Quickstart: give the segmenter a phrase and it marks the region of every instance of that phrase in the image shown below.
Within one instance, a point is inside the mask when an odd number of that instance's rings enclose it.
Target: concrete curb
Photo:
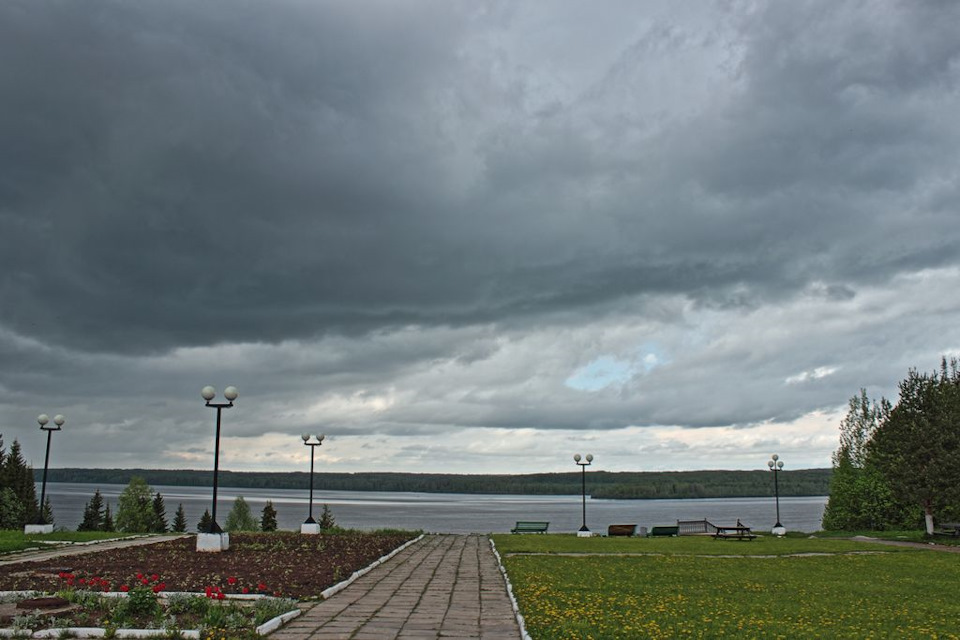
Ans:
[[[522,640],[533,640],[525,628],[525,622],[517,601],[514,595],[511,583],[502,562],[501,557],[492,538],[488,538],[491,548],[496,559],[497,563],[506,585],[506,589],[514,611],[516,619],[520,629]]]

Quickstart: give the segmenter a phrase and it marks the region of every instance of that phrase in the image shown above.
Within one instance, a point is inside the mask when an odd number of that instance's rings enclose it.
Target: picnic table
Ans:
[[[741,540],[752,540],[757,537],[756,534],[753,534],[750,527],[739,524],[732,526],[717,526],[717,530],[714,534],[714,539]]]

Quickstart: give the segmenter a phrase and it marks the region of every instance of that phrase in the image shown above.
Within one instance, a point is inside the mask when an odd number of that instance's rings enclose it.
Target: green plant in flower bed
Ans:
[[[768,553],[771,547],[750,542],[715,541],[710,539],[624,540],[613,545],[598,539],[579,539],[579,546],[569,540],[527,541],[530,537],[494,536],[530,634],[537,639],[581,638],[766,637],[812,638],[919,637],[959,638],[955,621],[960,618],[960,603],[955,596],[955,586],[960,578],[960,564],[954,554],[853,543],[839,547],[840,540],[779,539],[791,553]],[[669,554],[647,553],[677,543]],[[725,555],[711,551],[716,545],[727,551]],[[616,555],[630,553],[642,548],[642,555]],[[630,547],[629,542],[656,544]],[[580,551],[591,555],[558,555]],[[547,555],[530,554],[534,548]]]
[[[165,629],[175,638],[181,629],[202,629],[217,637],[241,638],[256,637],[254,629],[268,620],[297,608],[296,601],[289,599],[267,598],[251,602],[228,600],[220,586],[207,586],[204,596],[189,594],[171,594],[164,604],[159,595],[166,585],[159,575],[138,573],[134,578],[119,586],[119,590],[128,593],[126,597],[107,597],[101,593],[111,588],[109,581],[96,577],[84,578],[72,573],[62,572],[59,577],[67,587],[57,595],[81,606],[81,610],[55,620],[26,618],[18,622],[19,628],[104,627],[109,637],[121,628]],[[237,584],[237,579],[230,577],[227,584]],[[266,584],[260,583],[261,591],[267,591]]]

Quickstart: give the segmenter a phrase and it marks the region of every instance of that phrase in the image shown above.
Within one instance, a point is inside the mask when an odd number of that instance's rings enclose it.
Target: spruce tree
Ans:
[[[152,532],[158,533],[162,533],[166,532],[168,526],[165,511],[165,505],[164,500],[160,492],[157,492],[154,497],[152,502],[153,520]]]
[[[171,528],[173,532],[182,533],[186,533],[187,524],[184,509],[182,503],[180,503],[176,512]]]
[[[332,512],[327,504],[323,504],[323,508],[319,522],[320,529],[327,530],[332,529],[337,526]]]
[[[21,528],[26,524],[36,522],[39,512],[32,467],[27,464],[21,453],[21,447],[18,441],[14,440],[4,458],[3,467],[0,471],[0,487],[6,487],[12,489],[21,507],[16,510],[21,513],[20,522],[16,528]]]
[[[212,524],[212,518],[209,510],[205,509],[198,523],[197,527],[197,531],[201,533],[208,533]]]
[[[267,532],[277,530],[277,511],[273,506],[272,501],[267,501],[262,511],[261,522],[261,530]]]
[[[103,524],[103,531],[110,532],[115,531],[115,526],[110,505],[107,503],[105,507],[104,517]]]
[[[78,527],[78,531],[99,531],[103,530],[104,522],[104,503],[102,495],[98,488],[91,499],[84,508],[83,519]]]

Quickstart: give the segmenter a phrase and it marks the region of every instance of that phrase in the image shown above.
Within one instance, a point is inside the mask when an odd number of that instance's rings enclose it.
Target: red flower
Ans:
[[[212,587],[208,586],[205,589],[205,594],[207,598],[212,597],[213,591]]]
[[[136,576],[136,578],[142,580],[144,577],[145,576],[141,573],[137,573]]]
[[[228,577],[228,584],[233,585],[235,585],[237,581],[237,578],[235,577]]]
[[[266,591],[267,589],[267,585],[264,583],[260,582],[258,585],[258,590],[261,591]]]
[[[155,573],[153,575],[152,573],[151,579],[156,582],[157,581],[159,581],[159,575]]]
[[[78,584],[82,585],[86,584],[86,580],[82,578],[81,577],[78,581],[77,579]]]
[[[218,591],[217,595],[217,599],[220,600],[226,599],[225,598],[225,596],[223,592],[222,591]]]
[[[247,587],[245,585],[242,589],[242,593],[244,594],[248,594],[250,591],[251,590]]]
[[[129,586],[125,584],[120,586],[120,591],[124,592],[128,592],[130,588],[129,587]]]

